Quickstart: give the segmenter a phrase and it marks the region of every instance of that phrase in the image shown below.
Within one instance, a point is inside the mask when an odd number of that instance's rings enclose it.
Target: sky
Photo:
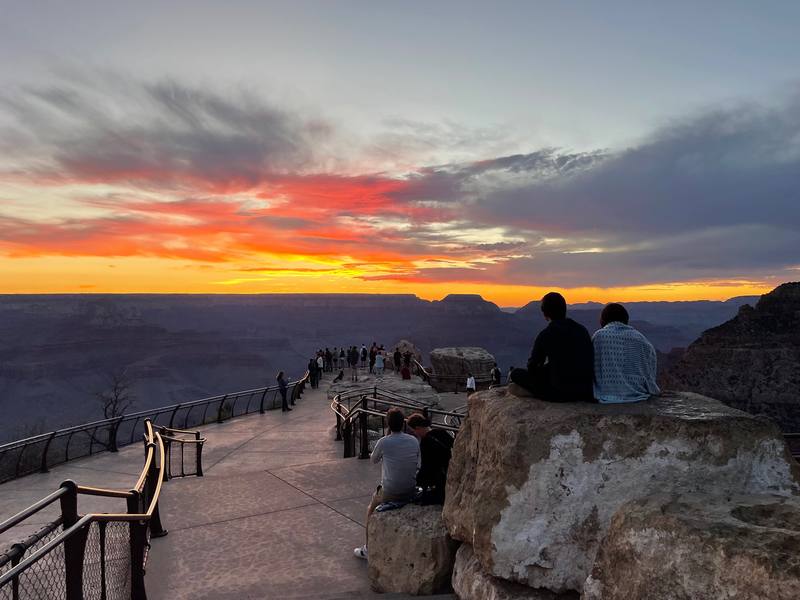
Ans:
[[[477,293],[504,306],[519,306],[555,288],[571,301],[718,299],[760,293],[800,276],[800,44],[796,43],[800,4],[793,2],[354,2],[0,2],[0,293],[231,293],[340,292],[409,293],[435,300],[449,293]]]

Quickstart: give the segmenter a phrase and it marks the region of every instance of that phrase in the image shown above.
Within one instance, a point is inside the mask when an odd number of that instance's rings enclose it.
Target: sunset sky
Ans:
[[[109,292],[227,293],[322,292],[412,293],[435,300],[449,293],[478,293],[500,305],[519,306],[551,289],[564,290],[569,301],[716,299],[763,292],[800,275],[800,2],[351,2],[139,2],[2,2],[0,14],[0,293]]]

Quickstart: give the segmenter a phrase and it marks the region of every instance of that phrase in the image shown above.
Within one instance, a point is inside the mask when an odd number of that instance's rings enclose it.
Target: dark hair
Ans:
[[[611,303],[606,305],[602,311],[600,319],[601,327],[603,327],[612,322],[620,322],[627,325],[629,321],[629,315],[626,309],[621,304],[615,303]]]
[[[392,407],[387,412],[387,420],[389,428],[391,432],[398,432],[402,431],[405,423],[405,418],[403,412],[398,407]]]
[[[541,310],[544,315],[551,320],[556,319],[564,319],[566,316],[567,308],[566,301],[562,295],[556,292],[549,292],[541,299]]]
[[[276,379],[280,379],[284,376],[284,372],[280,370],[276,377]]]
[[[423,414],[419,413],[414,413],[410,416],[409,416],[406,422],[408,427],[412,428],[423,427],[430,427],[431,423]]]

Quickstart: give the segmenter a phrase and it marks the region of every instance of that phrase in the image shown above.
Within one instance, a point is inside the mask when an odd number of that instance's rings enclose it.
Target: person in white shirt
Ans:
[[[656,381],[657,375],[657,355],[655,349],[645,336],[628,324],[629,316],[625,308],[619,304],[613,303],[606,305],[601,314],[601,328],[592,337],[594,349],[594,395],[599,403],[626,403],[642,401],[661,392]]]
[[[468,395],[473,394],[476,390],[476,383],[475,379],[471,373],[468,373],[466,384],[466,391]]]
[[[382,471],[381,484],[377,487],[367,510],[367,522],[377,506],[386,502],[409,502],[416,495],[416,476],[420,466],[420,451],[419,442],[415,436],[404,433],[405,420],[404,415],[399,408],[392,408],[387,411],[386,419],[391,432],[377,441],[370,457],[372,463],[382,463]],[[356,557],[368,559],[367,544],[353,550]]]

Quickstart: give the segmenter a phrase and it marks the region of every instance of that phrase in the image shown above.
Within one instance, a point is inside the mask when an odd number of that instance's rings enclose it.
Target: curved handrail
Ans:
[[[64,525],[63,531],[26,557],[19,559],[34,543],[15,544],[13,556],[6,554],[4,564],[11,560],[19,560],[13,567],[0,575],[0,589],[11,582],[60,545],[64,544],[66,554],[68,542],[81,531],[95,522],[105,523],[116,522],[138,522],[142,526],[149,527],[155,516],[155,528],[153,535],[164,534],[157,516],[158,504],[165,476],[165,449],[161,434],[153,428],[152,421],[146,420],[145,425],[145,435],[146,455],[141,474],[132,489],[127,491],[80,486],[70,481],[64,482],[56,491],[0,524],[0,533],[7,531],[56,501],[72,494],[73,517],[68,520],[62,503],[62,517],[47,526],[47,531],[54,531],[57,526]],[[93,513],[77,516],[77,494],[123,498],[129,500],[129,508],[142,496],[147,502],[143,512],[130,511],[123,513]],[[132,561],[144,561],[144,546],[140,544],[136,554],[131,550]],[[143,564],[141,568],[133,569],[143,575]],[[36,543],[43,537],[32,536]],[[153,464],[158,456],[158,465]]]
[[[132,412],[120,416],[67,427],[0,445],[0,483],[37,471],[45,472],[51,466],[106,450],[115,451],[122,446],[134,443],[146,419],[168,421],[171,428],[180,412],[184,427],[200,425],[215,421],[221,422],[229,418],[266,410],[268,397],[273,409],[279,404],[279,385],[246,390]],[[309,376],[308,371],[300,378],[287,384],[292,393],[302,393]],[[238,402],[246,398],[248,402]],[[82,441],[82,445],[73,442]]]

